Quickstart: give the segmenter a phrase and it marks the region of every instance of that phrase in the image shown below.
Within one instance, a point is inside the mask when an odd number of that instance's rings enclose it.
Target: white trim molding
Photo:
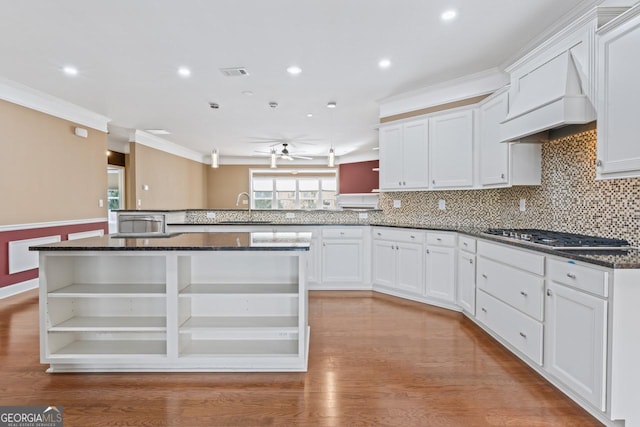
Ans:
[[[0,299],[2,299],[22,293],[39,287],[39,279],[35,278],[27,281],[14,284],[10,285],[0,288]]]
[[[0,99],[19,105],[84,126],[104,132],[108,132],[107,124],[111,119],[92,111],[55,97],[2,77],[0,77]]]
[[[210,163],[207,159],[209,156],[184,147],[178,144],[140,130],[135,130],[130,137],[129,142],[137,143],[171,154],[191,160],[205,164]]]
[[[61,226],[67,226],[102,222],[107,223],[109,219],[105,218],[94,218],[90,219],[81,219],[77,220],[57,221],[50,222],[32,223],[22,224],[4,225],[0,225],[0,232],[14,231],[21,230],[41,228],[47,228]]]
[[[483,95],[490,94],[508,84],[509,84],[509,75],[498,68],[492,68],[480,72],[440,83],[417,90],[389,97],[378,101],[380,106],[379,117],[386,117],[418,110]]]

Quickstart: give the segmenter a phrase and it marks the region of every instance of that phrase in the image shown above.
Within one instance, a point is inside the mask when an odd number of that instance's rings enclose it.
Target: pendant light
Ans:
[[[328,158],[328,167],[335,167],[335,153],[333,148],[331,147],[329,151]]]
[[[211,168],[219,168],[219,154],[217,149],[213,149],[211,155]]]
[[[270,163],[270,168],[274,168],[273,169],[277,168],[276,159],[277,161],[277,156],[275,148],[272,148],[270,155],[271,165]]]
[[[328,155],[328,167],[335,167],[335,153],[333,147],[333,137],[334,127],[333,110],[336,108],[337,104],[335,101],[332,101],[327,104],[327,106],[330,110],[330,143],[331,141],[330,149]]]

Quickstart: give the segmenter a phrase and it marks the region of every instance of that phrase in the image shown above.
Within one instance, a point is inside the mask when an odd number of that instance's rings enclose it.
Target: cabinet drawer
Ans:
[[[393,230],[378,228],[373,228],[373,238],[380,240],[390,240],[398,242],[417,243],[423,243],[425,239],[425,234],[423,231],[415,230]]]
[[[547,263],[548,275],[549,279],[572,287],[604,297],[608,297],[608,273],[599,269],[591,268],[576,264],[572,261],[562,261],[554,259],[548,259]]]
[[[477,299],[476,312],[478,320],[492,330],[520,352],[542,367],[543,335],[543,324],[523,314],[506,304],[480,290],[477,294]]]
[[[444,246],[456,246],[456,234],[444,233],[435,233],[427,232],[427,245]]]
[[[327,238],[360,238],[363,236],[363,232],[362,228],[343,227],[345,228],[331,228],[322,230],[322,237]]]
[[[491,243],[482,240],[477,242],[477,254],[498,261],[505,262],[512,266],[541,276],[544,275],[544,256],[536,254],[504,245]]]
[[[459,248],[463,250],[468,252],[475,253],[476,251],[476,239],[466,236],[462,235],[458,235],[458,242]]]
[[[479,256],[477,260],[477,286],[484,291],[510,305],[516,309],[540,321],[543,321],[544,282],[543,278]]]

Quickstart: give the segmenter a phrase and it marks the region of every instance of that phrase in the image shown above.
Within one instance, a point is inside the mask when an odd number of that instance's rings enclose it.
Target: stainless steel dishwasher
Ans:
[[[123,213],[118,215],[118,235],[124,236],[127,235],[143,235],[147,236],[160,235],[166,235],[166,229],[165,214],[147,214]]]

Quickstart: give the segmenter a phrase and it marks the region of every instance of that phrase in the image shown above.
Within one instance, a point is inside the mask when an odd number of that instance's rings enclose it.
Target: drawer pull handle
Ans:
[[[483,307],[482,306],[481,311],[482,311],[486,313],[487,311],[487,309]]]
[[[381,236],[381,233],[379,232],[376,233],[378,234],[376,235]]]
[[[410,236],[411,239],[415,239],[415,236],[413,235]]]
[[[520,291],[520,294],[525,297],[529,296],[528,295],[527,292],[523,291]]]
[[[483,278],[487,279],[488,277],[486,273],[483,273],[482,276]]]
[[[524,338],[527,338],[527,335],[525,333],[521,332],[519,332],[519,335]]]
[[[469,263],[472,264],[473,264],[473,259],[469,259]]]
[[[552,295],[552,293],[550,289],[547,289],[546,294],[547,296],[551,297]]]
[[[345,233],[344,232],[340,232],[340,235],[344,235]]]
[[[469,243],[465,242],[463,244],[465,247],[469,245],[467,244]]]
[[[567,273],[566,275],[567,277],[572,279],[576,279],[576,275],[572,273]]]
[[[426,251],[427,254],[430,254],[430,252],[428,248]]]

